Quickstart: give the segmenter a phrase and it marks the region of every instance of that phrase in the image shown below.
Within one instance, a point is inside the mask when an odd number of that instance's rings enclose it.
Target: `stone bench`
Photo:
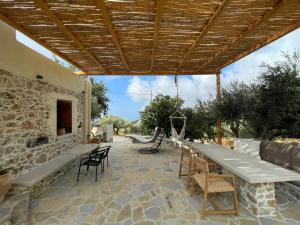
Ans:
[[[248,155],[257,158],[258,162],[261,160],[271,163],[295,172],[300,174],[300,148],[299,144],[295,143],[280,143],[269,141],[261,141],[250,139],[234,139],[234,150]],[[296,201],[300,202],[300,181],[290,181],[284,182],[276,183],[276,194],[283,196],[288,199],[292,201]]]
[[[55,183],[57,179],[66,173],[72,165],[76,158],[76,155],[69,155],[65,154],[67,155],[62,155],[27,173],[18,177],[12,181],[13,186],[16,185],[23,186],[31,188],[31,198],[35,198],[44,193]]]
[[[68,150],[58,157],[32,170],[25,174],[18,176],[12,180],[12,187],[5,200],[0,207],[0,225],[14,225],[27,224],[28,212],[28,208],[30,199],[35,198],[49,191],[60,178],[67,173],[72,170],[72,168],[76,167],[80,158],[88,154],[99,146],[99,144],[79,144],[73,148]]]

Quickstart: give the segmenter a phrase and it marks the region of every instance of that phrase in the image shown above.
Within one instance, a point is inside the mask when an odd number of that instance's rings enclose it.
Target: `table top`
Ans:
[[[284,168],[256,158],[246,155],[247,154],[237,152],[230,149],[227,149],[220,145],[214,144],[206,144],[192,143],[191,146],[194,150],[200,152],[210,159],[217,163],[230,172],[235,175],[250,183],[260,183],[277,182],[292,181],[296,181],[300,180],[300,174]]]
[[[65,154],[74,155],[79,156],[84,155],[91,152],[100,146],[99,144],[79,144],[77,145],[73,148],[70,149],[65,152]],[[101,146],[102,148],[102,145]]]

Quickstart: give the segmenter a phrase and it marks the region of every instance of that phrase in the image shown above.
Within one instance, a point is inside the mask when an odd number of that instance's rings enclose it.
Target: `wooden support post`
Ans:
[[[216,126],[217,128],[217,142],[218,144],[222,144],[222,137],[221,122],[221,118],[217,118]],[[217,98],[220,98],[221,94],[220,76],[220,72],[219,71],[216,75],[216,92]]]

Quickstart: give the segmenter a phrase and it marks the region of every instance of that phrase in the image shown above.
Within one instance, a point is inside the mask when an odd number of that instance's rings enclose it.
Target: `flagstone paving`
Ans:
[[[109,157],[109,166],[105,168],[104,174],[100,176],[98,182],[94,181],[94,172],[93,168],[88,172],[82,171],[79,183],[76,183],[76,168],[63,178],[51,191],[39,198],[32,201],[30,208],[31,213],[30,220],[31,225],[90,225],[95,224],[106,225],[215,225],[229,224],[234,225],[279,225],[288,224],[293,225],[300,224],[300,207],[299,203],[290,202],[282,197],[278,199],[277,216],[273,218],[265,218],[257,219],[241,207],[241,216],[209,216],[204,220],[200,219],[199,210],[201,200],[199,196],[191,197],[186,187],[187,180],[177,178],[180,155],[179,150],[166,146],[157,154],[151,155],[138,154],[137,150],[142,144],[131,144],[128,139],[117,138],[111,150]],[[216,199],[222,206],[229,207],[220,194]]]

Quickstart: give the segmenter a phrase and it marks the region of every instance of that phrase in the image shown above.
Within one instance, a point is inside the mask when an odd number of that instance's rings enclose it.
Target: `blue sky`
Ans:
[[[96,80],[104,83],[108,89],[108,95],[110,99],[110,107],[109,114],[116,115],[132,121],[139,118],[138,112],[142,110],[149,102],[151,98],[150,94],[152,91],[153,97],[158,94],[167,94],[173,96],[177,95],[174,83],[174,76],[95,76]],[[282,52],[287,52],[300,51],[300,28],[293,32],[262,48],[223,69],[221,75],[221,85],[225,85],[234,80],[238,80],[246,82],[254,81],[259,73],[261,62],[272,63],[282,58]],[[205,76],[179,76],[179,95],[185,100],[185,106],[192,106],[196,103],[197,99],[204,100],[215,94],[215,76],[203,75]],[[17,39],[21,42],[51,59],[53,54],[46,49],[17,31]],[[69,64],[63,60],[60,60],[66,65]]]

